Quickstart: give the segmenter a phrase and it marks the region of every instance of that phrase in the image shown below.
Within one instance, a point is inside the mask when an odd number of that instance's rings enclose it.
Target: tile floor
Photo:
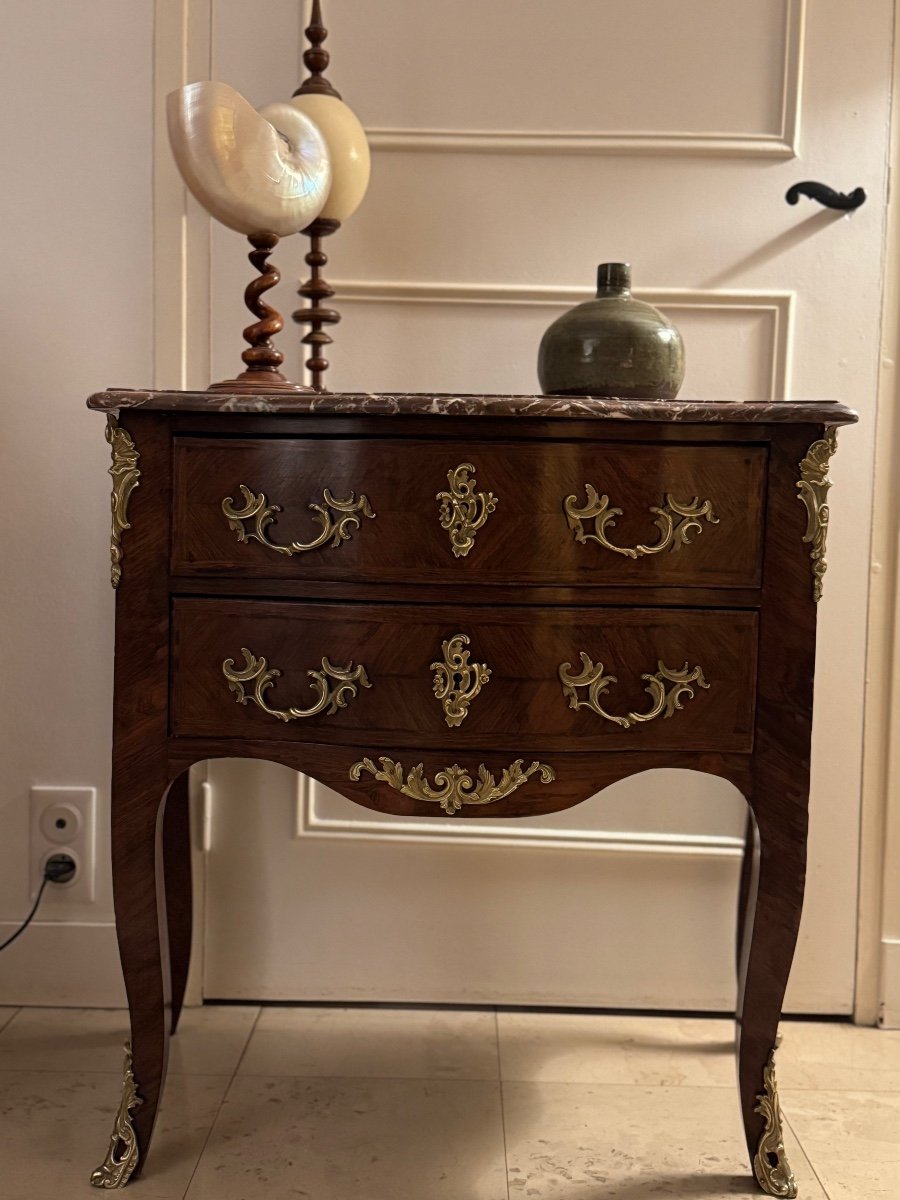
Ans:
[[[646,1196],[699,1200],[757,1196],[744,1159],[733,1074],[731,1022],[709,1019],[372,1009],[214,1007],[188,1010],[173,1046],[169,1080],[147,1174],[131,1190],[134,1200],[491,1200],[640,1200]],[[61,1200],[90,1195],[89,1172],[103,1158],[120,1089],[124,1012],[0,1008],[0,1199]],[[788,1151],[804,1200],[898,1200],[900,1196],[900,1035],[832,1023],[785,1022],[779,1070]]]

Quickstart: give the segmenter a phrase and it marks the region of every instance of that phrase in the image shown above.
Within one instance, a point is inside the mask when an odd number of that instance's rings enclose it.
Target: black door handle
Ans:
[[[858,187],[848,194],[838,192],[826,185],[816,181],[802,181],[791,186],[786,193],[785,198],[788,204],[796,205],[801,194],[820,203],[824,206],[835,210],[852,211],[861,206],[866,200],[866,192],[862,187]]]

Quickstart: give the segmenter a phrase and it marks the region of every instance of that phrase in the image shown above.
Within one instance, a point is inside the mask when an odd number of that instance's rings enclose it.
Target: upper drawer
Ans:
[[[723,587],[759,586],[766,450],[761,446],[425,441],[378,439],[224,439],[178,438],[175,443],[173,572],[192,574],[226,571],[247,576],[372,582],[576,584]]]

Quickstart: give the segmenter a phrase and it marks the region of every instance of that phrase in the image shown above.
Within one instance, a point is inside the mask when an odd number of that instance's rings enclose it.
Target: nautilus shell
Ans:
[[[320,93],[302,93],[289,100],[290,105],[312,119],[320,130],[327,144],[332,167],[332,184],[330,193],[320,216],[343,222],[354,213],[364,198],[369,183],[371,168],[369,145],[362,125],[352,109],[338,97]]]
[[[282,237],[301,231],[322,212],[331,188],[331,168],[327,145],[314,120],[287,103],[269,104],[263,116],[238,92],[221,82],[205,81],[188,85],[168,95],[167,109],[169,138],[179,171],[194,197],[221,223],[245,235],[272,234]]]

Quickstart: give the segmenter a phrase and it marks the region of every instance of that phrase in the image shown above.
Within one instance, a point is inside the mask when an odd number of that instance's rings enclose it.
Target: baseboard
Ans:
[[[124,1007],[126,1003],[114,924],[42,923],[32,925],[18,940],[0,954],[0,1004],[79,1007]],[[0,941],[15,930],[15,923],[0,922]]]

